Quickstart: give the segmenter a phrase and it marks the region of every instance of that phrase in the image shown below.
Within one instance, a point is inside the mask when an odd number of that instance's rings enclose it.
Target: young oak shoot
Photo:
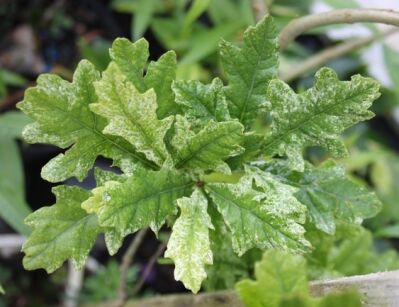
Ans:
[[[331,69],[324,68],[317,72],[314,87],[298,95],[283,82],[277,79],[278,63],[277,32],[271,17],[266,17],[245,32],[242,47],[222,41],[220,52],[227,79],[227,85],[217,78],[209,84],[193,81],[175,80],[176,56],[172,50],[148,65],[148,44],[143,38],[134,43],[116,38],[110,50],[112,60],[107,69],[101,73],[86,59],[79,63],[71,83],[57,76],[46,74],[39,77],[37,86],[27,89],[24,100],[17,105],[34,120],[23,132],[26,142],[52,144],[67,150],[48,163],[42,170],[42,177],[52,182],[59,182],[71,177],[83,180],[99,155],[108,158],[124,172],[120,175],[96,169],[97,187],[88,192],[76,187],[60,186],[54,189],[58,201],[53,206],[41,208],[27,218],[26,223],[34,230],[23,247],[25,268],[31,270],[41,268],[53,273],[67,259],[72,259],[78,268],[82,266],[98,234],[104,234],[110,254],[116,253],[124,237],[148,226],[156,233],[168,221],[173,230],[165,254],[175,262],[175,278],[194,292],[199,291],[204,280],[213,262],[221,258],[218,253],[230,248],[240,256],[252,249],[278,249],[304,253],[313,248],[304,235],[308,226],[331,235],[337,222],[360,223],[378,212],[380,204],[376,196],[357,183],[351,181],[340,168],[331,162],[315,167],[304,161],[302,153],[307,146],[321,146],[335,158],[347,154],[339,135],[343,130],[374,115],[368,109],[379,94],[377,81],[356,75],[349,81],[340,81]],[[272,122],[267,132],[254,131],[256,117],[271,115]],[[218,235],[231,240],[219,240]]]

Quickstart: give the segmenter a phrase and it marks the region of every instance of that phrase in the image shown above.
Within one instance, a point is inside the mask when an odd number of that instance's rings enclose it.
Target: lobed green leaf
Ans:
[[[244,34],[243,47],[236,46],[229,42],[223,41],[220,46],[220,54],[225,73],[229,81],[228,85],[225,87],[225,91],[231,116],[240,120],[246,128],[249,128],[256,118],[261,110],[270,109],[270,104],[267,100],[266,94],[268,82],[277,76],[278,60],[278,55],[277,32],[272,17],[266,16],[254,27],[249,27]]]
[[[301,94],[295,94],[289,86],[280,80],[273,80],[268,86],[268,97],[272,104],[272,121],[271,132],[265,141],[264,152],[270,156],[279,155],[288,157],[291,168],[300,171],[304,170],[304,163],[302,152],[307,146],[320,146],[324,148],[335,157],[342,157],[346,155],[346,149],[340,138],[342,131],[357,123],[371,118],[374,114],[368,110],[374,100],[379,97],[379,85],[374,79],[357,76],[352,77],[351,81],[339,81],[335,72],[328,68],[322,68],[315,75],[315,86]]]
[[[29,226],[33,228],[33,232],[23,246],[22,250],[25,254],[23,261],[24,267],[29,270],[43,268],[49,273],[53,272],[61,266],[66,259],[71,259],[77,268],[81,268],[84,264],[88,254],[101,230],[95,215],[86,213],[81,207],[81,203],[88,198],[89,192],[77,187],[59,186],[52,189],[57,199],[56,204],[50,207],[44,207],[31,214],[26,218],[25,223]]]

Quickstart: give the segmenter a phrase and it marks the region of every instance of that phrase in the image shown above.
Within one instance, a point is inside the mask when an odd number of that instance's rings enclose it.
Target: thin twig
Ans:
[[[127,298],[127,286],[126,284],[127,280],[127,276],[128,270],[136,253],[144,238],[149,228],[145,228],[138,232],[129,246],[123,257],[122,262],[120,268],[120,275],[118,291],[118,297],[115,303],[115,306],[122,306]]]
[[[147,279],[153,268],[159,257],[161,256],[165,249],[167,245],[167,243],[168,239],[161,244],[159,245],[157,250],[156,251],[152,256],[149,261],[139,281],[134,288],[132,292],[132,295],[136,295],[141,289]]]
[[[279,40],[280,50],[282,50],[299,35],[311,29],[323,26],[346,23],[367,22],[379,23],[399,26],[399,13],[392,10],[370,9],[341,9],[323,13],[304,16],[294,20],[284,27],[279,36]]]
[[[84,271],[83,269],[79,270],[75,269],[75,268],[72,263],[72,261],[68,261],[68,273],[67,282],[65,290],[65,295],[63,305],[65,307],[77,307],[80,293],[84,276]]]
[[[311,71],[316,68],[320,67],[320,66],[328,61],[346,54],[352,51],[368,45],[373,42],[390,35],[399,31],[398,28],[393,27],[379,34],[348,41],[344,43],[328,48],[314,55],[308,59],[293,67],[284,71],[280,75],[281,79],[287,82],[291,81],[302,75]]]
[[[268,10],[266,2],[263,0],[253,0],[252,3],[252,8],[255,19],[257,21],[261,20],[263,16],[267,13]]]

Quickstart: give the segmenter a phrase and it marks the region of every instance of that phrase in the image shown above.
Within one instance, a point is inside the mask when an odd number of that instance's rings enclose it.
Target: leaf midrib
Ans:
[[[319,116],[324,114],[328,114],[328,112],[336,107],[340,106],[352,99],[357,96],[363,94],[361,93],[357,93],[353,95],[350,95],[345,99],[339,101],[341,102],[337,103],[332,103],[324,109],[319,112],[317,112],[304,120],[300,121],[296,126],[292,128],[287,130],[283,133],[275,135],[273,134],[269,137],[273,139],[272,140],[272,141],[266,144],[263,148],[264,151],[267,151],[267,149],[277,142],[278,142],[283,139],[288,135],[294,132],[295,131],[300,129],[308,123],[312,121]]]
[[[191,153],[186,157],[180,160],[176,165],[177,169],[182,167],[186,164],[196,156],[197,156],[202,152],[208,147],[214,143],[215,143],[225,136],[229,136],[233,134],[237,134],[237,132],[241,130],[241,127],[237,126],[237,128],[233,129],[230,131],[224,133],[215,138],[210,139],[210,140],[201,146],[196,151]],[[192,143],[190,143],[187,145],[182,149],[181,150],[189,148]]]
[[[172,193],[174,192],[183,190],[189,187],[194,185],[194,182],[189,181],[191,182],[187,183],[186,183],[177,187],[174,184],[172,188],[170,188],[154,193],[153,190],[152,190],[142,197],[134,202],[124,203],[120,206],[114,209],[110,215],[106,218],[101,218],[102,222],[104,222],[110,220],[113,215],[119,214],[119,212],[124,210],[129,209],[129,208],[147,201],[148,199],[155,198],[159,199],[162,195]],[[115,226],[113,225],[107,225],[103,224],[106,226]],[[137,211],[137,207],[136,210],[134,211]]]
[[[267,224],[268,226],[276,232],[281,234],[286,238],[295,243],[296,246],[300,245],[297,241],[290,237],[286,234],[277,229],[267,221],[266,221],[259,216],[256,212],[254,212],[247,208],[241,206],[236,202],[233,200],[227,198],[223,195],[217,192],[213,189],[212,190],[212,185],[207,185],[207,188],[212,191],[211,192],[215,194],[220,198],[225,201],[233,204],[237,207],[248,212],[259,220],[263,223]],[[273,247],[274,245],[270,240],[266,234],[266,237],[269,242]]]
[[[118,144],[98,130],[86,124],[84,121],[78,120],[65,110],[55,105],[50,103],[49,105],[62,113],[66,115],[67,118],[71,119],[71,120],[87,130],[90,131],[97,136],[104,139],[122,151],[130,155],[145,165],[155,170],[159,168],[153,163],[128,150]],[[89,112],[95,115],[96,116],[94,113],[89,110]]]

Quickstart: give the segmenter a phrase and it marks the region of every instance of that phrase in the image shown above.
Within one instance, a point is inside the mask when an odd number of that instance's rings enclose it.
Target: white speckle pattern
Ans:
[[[169,240],[165,256],[174,260],[175,266],[175,279],[182,281],[185,287],[196,293],[200,290],[201,284],[206,277],[205,265],[210,265],[213,263],[212,252],[210,246],[209,229],[213,229],[210,217],[207,212],[207,199],[200,190],[196,189],[191,196],[178,199],[177,203],[180,209],[180,215],[173,227],[172,234]]]

